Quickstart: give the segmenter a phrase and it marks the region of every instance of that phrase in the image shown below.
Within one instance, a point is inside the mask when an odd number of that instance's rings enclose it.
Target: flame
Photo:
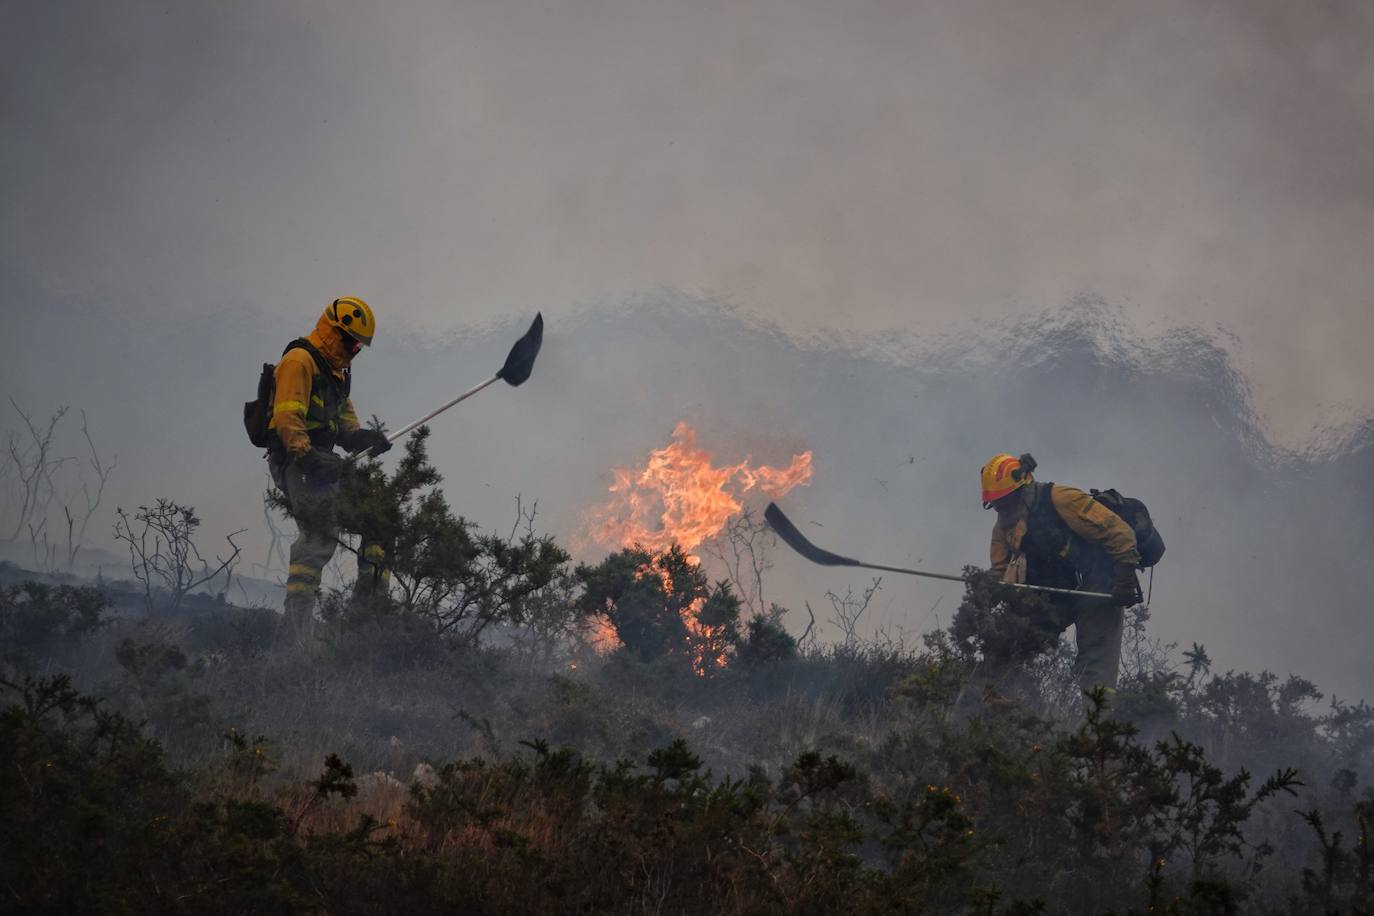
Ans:
[[[721,635],[717,630],[700,622],[699,615],[705,604],[705,600],[698,598],[682,611],[682,619],[689,633],[694,639],[693,668],[698,676],[705,676],[708,670],[723,668],[728,662],[728,653],[721,648],[708,656],[710,648]]]
[[[742,496],[756,489],[776,500],[797,486],[809,484],[812,474],[812,452],[795,455],[787,468],[751,467],[748,458],[736,465],[713,467],[711,454],[697,445],[695,432],[686,422],[679,422],[673,431],[671,444],[651,452],[642,471],[619,467],[613,469],[614,483],[608,488],[612,498],[588,512],[587,527],[589,539],[601,544],[628,547],[638,544],[654,552],[664,551],[676,542],[690,556],[697,547],[720,534],[730,518],[742,510]]]
[[[586,625],[587,629],[585,636],[586,642],[597,655],[604,655],[610,653],[622,645],[617,631],[605,614],[599,614],[588,618]],[[608,610],[611,602],[607,600]]]
[[[609,499],[587,512],[585,528],[588,541],[624,548],[639,546],[657,554],[677,543],[693,563],[699,563],[695,548],[721,534],[730,518],[742,511],[744,496],[755,489],[775,499],[810,481],[812,474],[812,451],[795,455],[788,467],[750,466],[749,457],[738,464],[714,467],[711,454],[697,445],[695,431],[686,422],[678,422],[668,445],[652,451],[642,469],[614,468]],[[707,658],[708,649],[720,635],[698,620],[705,601],[699,599],[682,610],[682,620],[699,648],[693,667],[702,675],[710,667],[723,667],[728,660],[723,650]],[[620,644],[613,626],[598,616],[594,644],[608,652]]]

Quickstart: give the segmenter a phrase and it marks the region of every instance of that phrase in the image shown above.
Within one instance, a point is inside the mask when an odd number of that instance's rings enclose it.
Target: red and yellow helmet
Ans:
[[[990,459],[981,469],[981,478],[982,500],[985,507],[1032,482],[1032,472],[1034,465],[1026,466],[1022,459],[1009,454],[999,454]]]
[[[369,305],[361,298],[346,296],[335,300],[325,308],[324,317],[329,324],[339,329],[356,340],[364,346],[370,346],[375,332],[375,318]]]

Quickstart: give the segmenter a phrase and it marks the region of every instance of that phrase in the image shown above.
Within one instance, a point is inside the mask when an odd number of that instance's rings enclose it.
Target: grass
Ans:
[[[1024,693],[960,701],[978,656],[948,633],[932,633],[921,646],[822,647],[701,677],[669,659],[646,662],[626,652],[599,657],[573,641],[540,648],[541,667],[505,640],[416,651],[367,629],[328,628],[328,640],[311,654],[276,647],[273,617],[212,602],[159,618],[115,602],[101,608],[98,624],[73,626],[74,594],[0,595],[0,626],[23,620],[27,639],[4,656],[8,772],[66,771],[59,794],[10,779],[3,795],[6,833],[48,856],[10,856],[5,879],[13,897],[41,910],[612,912],[1179,912],[1360,912],[1370,870],[1360,841],[1373,809],[1374,712],[1362,704],[1321,707],[1315,686],[1300,679],[1209,671],[1199,646],[1178,661],[1170,650],[1144,641],[1118,694],[1075,702],[1062,648],[1034,661],[1018,680]],[[101,845],[101,864],[81,888],[62,885],[44,862],[86,861],[88,833]],[[39,717],[24,712],[25,699],[65,675],[64,700]],[[75,750],[95,740],[115,767],[99,769]]]

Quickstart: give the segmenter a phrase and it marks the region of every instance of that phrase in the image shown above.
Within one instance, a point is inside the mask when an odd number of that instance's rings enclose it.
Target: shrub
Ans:
[[[453,513],[437,485],[442,479],[427,459],[428,428],[422,427],[406,441],[406,453],[389,477],[377,461],[366,461],[343,478],[338,498],[312,508],[316,524],[329,524],[359,535],[362,543],[381,547],[388,581],[356,583],[352,598],[336,600],[329,612],[334,621],[344,627],[391,621],[420,621],[433,633],[455,644],[474,645],[490,625],[524,620],[527,605],[559,578],[569,557],[550,537],[536,535],[531,528],[508,536],[474,534],[471,523]]]
[[[37,658],[54,654],[63,646],[78,641],[101,627],[105,622],[111,601],[101,590],[92,587],[60,585],[53,586],[30,581],[17,585],[0,585],[0,646],[4,647],[4,661],[19,667],[27,667]]]
[[[161,749],[126,718],[103,710],[100,701],[79,694],[65,675],[5,684],[18,698],[0,712],[0,768],[6,775],[0,782],[0,883],[5,889],[8,907],[37,912],[113,911],[124,908],[123,900],[130,884],[139,885],[169,836],[167,814],[175,805],[176,783],[163,765]]]
[[[777,605],[771,605],[767,613],[756,614],[748,620],[743,640],[738,644],[737,660],[746,668],[754,668],[795,658],[797,654],[797,641],[786,629],[782,622],[782,618],[786,611]]]
[[[740,641],[740,602],[727,581],[711,584],[701,566],[690,559],[677,544],[667,550],[656,554],[637,546],[612,554],[596,566],[579,565],[574,572],[584,587],[577,607],[584,615],[603,615],[610,621],[625,649],[645,662],[663,658],[679,659],[704,675],[724,668]]]

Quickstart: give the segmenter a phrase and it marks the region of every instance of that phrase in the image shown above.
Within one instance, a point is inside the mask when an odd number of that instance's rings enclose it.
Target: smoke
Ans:
[[[1344,697],[1374,695],[1363,649],[1374,635],[1358,570],[1370,530],[1374,443],[1368,422],[1300,452],[1273,446],[1257,423],[1249,391],[1220,342],[1197,329],[1175,328],[1140,336],[1116,307],[1089,298],[1032,319],[941,340],[900,334],[793,337],[774,325],[711,302],[664,294],[619,308],[561,316],[550,309],[545,345],[532,379],[518,390],[497,387],[434,421],[431,451],[453,505],[485,530],[509,528],[516,494],[538,503],[540,527],[571,545],[591,506],[605,499],[614,466],[635,464],[686,420],[718,462],[784,465],[803,450],[815,452],[812,483],[787,495],[785,509],[820,546],[873,561],[957,573],[964,564],[985,564],[991,520],[978,504],[977,469],[993,453],[1031,451],[1040,460],[1040,478],[1087,488],[1113,486],[1148,503],[1169,547],[1155,577],[1152,609],[1157,633],[1185,645],[1204,643],[1219,667],[1307,674]],[[207,319],[137,327],[71,364],[62,338],[66,309],[39,323],[42,334],[22,352],[9,340],[3,354],[17,402],[40,415],[62,402],[87,409],[101,451],[120,456],[107,506],[144,504],[161,495],[199,507],[208,540],[247,527],[246,560],[265,560],[267,542],[259,498],[267,485],[265,470],[239,427],[239,408],[253,393],[258,362],[274,360],[287,339],[305,330],[238,308]],[[357,362],[357,407],[399,426],[496,370],[528,316],[436,341],[383,337]],[[886,577],[865,627],[911,638],[948,620],[959,598],[957,586]],[[863,571],[814,568],[779,547],[766,582],[766,598],[791,608],[794,630],[805,626],[805,601],[826,618],[825,591],[867,585]],[[42,367],[72,366],[50,381]]]
[[[518,491],[565,540],[613,467],[638,461],[686,419],[721,460],[778,464],[813,448],[817,477],[788,506],[825,547],[941,570],[983,560],[988,523],[972,495],[975,469],[993,451],[1033,451],[1047,480],[1119,487],[1149,502],[1171,547],[1155,581],[1156,621],[1168,638],[1204,641],[1222,664],[1313,672],[1342,693],[1371,693],[1358,650],[1369,642],[1356,547],[1368,532],[1370,415],[1374,196],[1365,154],[1374,139],[1374,13],[1367,3],[920,3],[453,3],[103,4],[6,4],[0,26],[12,39],[0,76],[0,277],[4,282],[0,388],[34,414],[84,406],[95,441],[120,461],[109,499],[131,505],[165,495],[201,508],[207,535],[261,525],[265,469],[246,446],[236,418],[257,371],[336,294],[363,294],[377,306],[383,329],[358,368],[358,405],[397,426],[489,374],[537,307],[551,317],[550,338],[528,389],[489,392],[435,424],[435,454],[457,505],[486,528],[506,526]],[[946,619],[956,597],[932,586],[884,581],[872,623],[917,632]],[[794,608],[845,581],[777,555],[775,599]],[[1112,303],[1048,310],[1093,289]]]
[[[403,326],[441,332],[546,305],[607,302],[641,289],[706,290],[803,334],[837,326],[868,334],[891,326],[925,334],[1031,315],[1087,289],[1110,295],[1140,332],[1184,324],[1231,331],[1226,347],[1251,383],[1266,426],[1285,443],[1302,443],[1315,426],[1366,416],[1374,405],[1363,341],[1374,331],[1367,303],[1374,193],[1364,155],[1374,139],[1374,15],[1368,3],[1044,2],[673,3],[364,3],[184,4],[8,3],[0,24],[13,40],[0,69],[0,264],[8,315],[34,307],[12,287],[169,321],[252,304],[283,313],[351,291],[381,307],[384,334]]]

